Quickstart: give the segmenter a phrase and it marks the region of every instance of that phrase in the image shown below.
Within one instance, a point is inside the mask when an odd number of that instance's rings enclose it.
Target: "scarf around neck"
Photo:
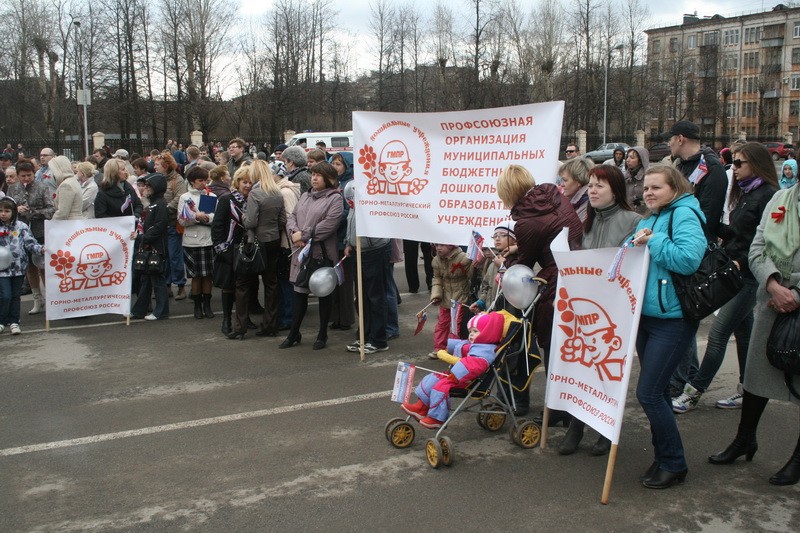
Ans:
[[[798,205],[798,196],[799,188],[795,186],[784,194],[780,194],[778,200],[772,205],[772,209],[767,217],[763,233],[765,244],[764,252],[761,258],[762,262],[767,256],[771,259],[783,278],[787,278],[791,275],[793,268],[793,257],[800,247],[800,205]]]
[[[739,187],[741,188],[744,193],[748,193],[757,188],[764,183],[763,179],[755,176],[742,180],[738,182]]]

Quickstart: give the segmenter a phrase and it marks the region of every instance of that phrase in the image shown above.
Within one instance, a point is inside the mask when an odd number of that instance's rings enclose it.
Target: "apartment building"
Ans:
[[[683,24],[648,30],[647,65],[653,99],[651,133],[663,131],[675,121],[685,118],[698,123],[705,139],[723,141],[736,138],[739,132],[745,132],[748,139],[779,140],[788,132],[797,140],[800,121],[800,8],[791,8],[780,3],[768,11],[732,17],[684,15]]]

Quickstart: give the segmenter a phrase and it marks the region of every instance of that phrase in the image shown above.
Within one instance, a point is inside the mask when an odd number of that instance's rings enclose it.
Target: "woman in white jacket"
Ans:
[[[194,165],[187,173],[188,191],[180,196],[177,208],[178,221],[184,228],[182,243],[187,276],[192,279],[191,291],[194,302],[194,317],[198,319],[214,317],[210,304],[213,274],[213,248],[211,234],[211,225],[214,215],[213,206],[204,213],[200,207],[200,200],[202,196],[210,196],[216,198],[215,194],[209,192],[206,187],[209,177],[209,172],[203,168]]]
[[[55,195],[54,202],[56,209],[52,219],[55,220],[78,220],[83,218],[83,203],[82,190],[79,182],[72,170],[72,164],[66,156],[56,156],[47,164],[52,171],[58,185]]]

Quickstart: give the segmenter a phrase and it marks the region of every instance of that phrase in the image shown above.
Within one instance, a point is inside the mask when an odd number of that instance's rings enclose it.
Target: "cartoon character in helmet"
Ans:
[[[81,250],[77,267],[75,271],[86,279],[76,281],[76,289],[85,289],[96,288],[100,286],[106,286],[111,284],[111,277],[108,273],[112,267],[110,258],[106,249],[98,244],[88,244]]]
[[[394,140],[386,144],[382,149],[378,163],[378,172],[385,180],[386,193],[393,194],[408,194],[408,188],[409,184],[406,180],[413,171],[410,165],[410,158],[407,146],[402,141]]]
[[[563,323],[559,327],[566,333],[568,337],[561,349],[562,360],[569,362],[578,362],[587,367],[594,366],[601,380],[620,381],[622,378],[625,358],[624,354],[620,357],[612,357],[622,346],[621,338],[616,333],[616,326],[603,308],[595,302],[587,299],[579,298],[571,298],[560,303],[561,319]]]

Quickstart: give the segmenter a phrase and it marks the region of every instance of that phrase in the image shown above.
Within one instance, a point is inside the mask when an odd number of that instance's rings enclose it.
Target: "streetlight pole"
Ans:
[[[606,145],[607,129],[607,106],[608,84],[608,74],[610,63],[611,58],[611,54],[613,50],[623,50],[623,44],[618,44],[612,48],[608,48],[607,61],[605,66],[604,89],[603,121],[603,139],[602,143]]]
[[[84,76],[82,49],[82,43],[80,37],[80,22],[76,20],[77,21],[72,21],[76,28],[76,40],[78,47],[78,57],[79,75],[81,84],[80,97],[78,100],[83,107],[84,150],[84,160],[88,159],[89,155],[88,145],[88,113],[89,95],[87,94],[86,83]]]

